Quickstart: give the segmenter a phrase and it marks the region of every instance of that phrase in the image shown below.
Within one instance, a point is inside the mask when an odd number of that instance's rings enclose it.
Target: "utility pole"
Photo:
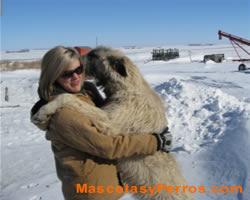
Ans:
[[[98,37],[96,35],[96,48],[98,45]]]
[[[192,63],[191,52],[191,50],[188,50],[189,57],[190,59],[191,64]]]

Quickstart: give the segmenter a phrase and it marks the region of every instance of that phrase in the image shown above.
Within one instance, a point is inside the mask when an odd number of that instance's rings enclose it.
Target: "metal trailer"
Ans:
[[[164,60],[166,61],[171,59],[178,58],[179,56],[179,50],[175,48],[173,49],[169,48],[171,49],[153,49],[152,54],[152,60]]]
[[[220,63],[225,59],[224,54],[212,54],[208,55],[204,55],[203,62],[205,63],[209,60],[211,60],[217,63]]]
[[[235,45],[236,45],[240,48],[247,54],[250,56],[250,53],[243,47],[239,43],[249,46],[250,46],[250,40],[239,37],[219,30],[218,33],[220,41],[221,40],[223,36],[224,37],[229,39],[235,51],[239,58],[240,59],[235,59],[232,61],[238,61],[242,63],[238,66],[238,70],[240,71],[248,69],[247,68],[245,62],[250,61],[250,58],[241,58],[241,57]]]

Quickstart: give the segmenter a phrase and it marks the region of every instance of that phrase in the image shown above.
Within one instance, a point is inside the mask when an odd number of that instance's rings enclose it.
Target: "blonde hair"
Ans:
[[[44,56],[41,63],[41,72],[39,81],[38,94],[40,98],[45,100],[48,101],[54,88],[54,84],[66,67],[68,67],[73,60],[78,59],[80,62],[80,55],[76,49],[69,47],[60,46],[56,46],[47,52]]]

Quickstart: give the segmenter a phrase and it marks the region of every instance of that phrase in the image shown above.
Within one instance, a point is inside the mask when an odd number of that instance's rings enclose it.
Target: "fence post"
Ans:
[[[8,103],[9,100],[8,87],[5,87],[5,101],[7,101]]]

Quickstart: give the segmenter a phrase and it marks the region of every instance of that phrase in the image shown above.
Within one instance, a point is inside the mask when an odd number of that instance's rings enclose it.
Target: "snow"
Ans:
[[[42,58],[42,57],[47,51],[47,49],[31,50],[33,49],[29,50],[29,52],[20,52],[10,53],[6,53],[6,51],[2,51],[1,54],[1,60],[13,60],[11,61],[16,60],[14,61],[21,60],[36,60]]]
[[[166,112],[174,138],[173,152],[179,163],[182,170],[190,185],[221,186],[242,185],[244,192],[223,194],[215,193],[196,193],[196,199],[213,200],[250,200],[250,180],[249,176],[250,170],[250,84],[249,71],[237,72],[238,63],[232,61],[236,56],[232,48],[226,45],[206,46],[197,47],[180,45],[170,47],[180,49],[180,58],[169,61],[150,61],[153,47],[148,47],[133,49],[122,49],[138,66],[146,79],[162,98],[166,106]],[[20,70],[11,72],[1,72],[1,137],[2,141],[1,172],[1,199],[8,200],[22,200],[55,199],[62,200],[61,186],[56,176],[53,155],[50,148],[50,144],[44,139],[44,132],[39,131],[35,126],[30,123],[29,116],[30,109],[37,100],[37,89],[40,70]],[[200,62],[205,54],[213,53],[225,53],[226,60],[222,63],[207,62],[206,64]],[[7,59],[40,59],[45,51],[39,53],[31,51],[21,56],[9,54]],[[4,100],[5,87],[8,87],[9,95],[9,103]],[[127,195],[123,200],[132,200],[131,196]],[[7,54],[2,57],[7,58]]]

